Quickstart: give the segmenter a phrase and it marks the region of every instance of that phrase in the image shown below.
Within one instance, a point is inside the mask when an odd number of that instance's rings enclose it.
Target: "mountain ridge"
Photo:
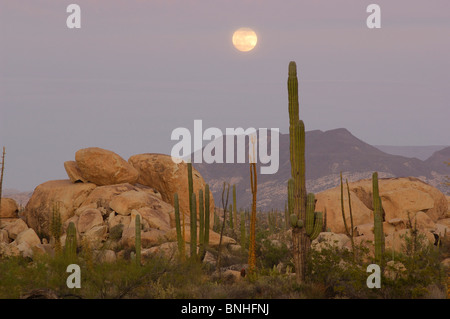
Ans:
[[[444,183],[446,175],[450,175],[450,168],[444,164],[444,157],[450,162],[450,147],[434,152],[426,161],[415,158],[389,154],[363,141],[344,128],[339,128],[326,131],[316,130],[305,132],[305,158],[307,191],[316,193],[337,186],[340,180],[339,175],[342,170],[344,178],[353,181],[366,178],[371,178],[372,173],[378,171],[380,178],[395,177],[417,177],[446,193]],[[238,207],[249,207],[251,200],[249,169],[249,164],[216,163],[209,164],[201,163],[193,164],[210,185],[217,203],[221,203],[221,193],[224,180],[235,185],[238,193]],[[259,209],[283,208],[285,203],[287,181],[290,177],[289,142],[289,134],[279,134],[279,169],[277,173],[272,175],[259,175],[261,163],[257,163],[258,173],[258,205]],[[269,135],[267,148],[270,149],[271,140]],[[248,149],[248,138],[246,138],[245,148]],[[226,150],[224,146],[224,159]]]

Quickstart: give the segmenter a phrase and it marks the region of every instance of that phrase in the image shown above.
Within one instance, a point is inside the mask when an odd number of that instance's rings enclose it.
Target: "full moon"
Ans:
[[[244,52],[250,51],[256,46],[257,42],[257,36],[255,32],[251,29],[249,28],[240,28],[234,32],[232,39],[233,44],[237,50]]]

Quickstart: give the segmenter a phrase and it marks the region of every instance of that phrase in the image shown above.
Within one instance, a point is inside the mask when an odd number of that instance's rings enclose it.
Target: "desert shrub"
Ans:
[[[276,266],[280,263],[284,263],[285,264],[289,263],[290,257],[290,252],[286,244],[282,242],[265,239],[261,241],[260,245],[258,245],[257,255],[259,256],[258,260],[261,267],[270,269]]]
[[[109,234],[109,238],[112,240],[117,240],[121,239],[124,228],[124,225],[122,224],[117,224],[110,229]]]
[[[440,261],[440,252],[438,248],[425,242],[419,233],[412,232],[404,237],[405,244],[402,252],[395,253],[395,261],[391,260],[392,252],[387,251],[384,255],[385,264],[381,265],[381,289],[375,288],[371,289],[367,287],[366,281],[370,273],[366,273],[368,264],[373,263],[373,258],[363,246],[357,247],[357,258],[353,259],[353,254],[345,248],[341,249],[328,245],[320,251],[311,250],[308,262],[308,268],[310,283],[324,285],[328,298],[361,298],[365,299],[372,298],[400,298],[404,299],[417,298],[438,298],[446,296],[444,286],[445,276]]]

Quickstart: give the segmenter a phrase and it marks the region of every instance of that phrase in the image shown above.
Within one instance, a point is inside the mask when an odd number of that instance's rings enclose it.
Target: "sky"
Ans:
[[[296,61],[299,75],[300,116],[308,130],[326,130],[344,127],[360,139],[373,145],[450,145],[450,6],[447,0],[302,1],[232,0],[223,1],[199,0],[70,0],[1,0],[0,5],[0,146],[6,146],[4,188],[30,190],[47,180],[66,179],[63,162],[74,159],[76,150],[93,146],[112,150],[127,159],[135,153],[169,153],[176,142],[170,139],[173,130],[181,126],[193,130],[194,119],[202,119],[204,128],[217,127],[224,131],[229,127],[279,128],[281,133],[288,133],[287,75],[289,61]],[[241,27],[252,28],[259,37],[255,50],[242,53],[233,47],[231,39],[234,31]],[[373,2],[381,7],[381,29],[368,29],[366,7]],[[67,29],[67,5],[77,3],[81,9],[81,29]]]

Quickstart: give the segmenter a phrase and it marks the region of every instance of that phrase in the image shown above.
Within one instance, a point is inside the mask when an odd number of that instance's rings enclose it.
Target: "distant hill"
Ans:
[[[316,130],[306,132],[306,169],[307,191],[316,193],[338,185],[340,170],[350,182],[364,178],[370,178],[373,172],[377,171],[380,177],[403,177],[412,176],[417,177],[445,192],[444,185],[445,175],[450,175],[450,168],[443,164],[445,158],[450,161],[450,147],[437,151],[425,161],[415,158],[389,154],[375,147],[364,142],[353,135],[345,128],[324,131]],[[238,196],[238,206],[244,208],[250,206],[251,198],[249,172],[249,164],[216,164],[194,163],[194,165],[210,185],[217,205],[220,206],[221,200],[221,192],[224,180],[236,185]],[[287,180],[290,176],[289,145],[289,134],[280,134],[280,166],[278,172],[272,175],[261,175],[258,166],[258,191],[257,196],[259,209],[283,208],[285,204]],[[268,144],[269,151],[271,142],[269,139]],[[248,146],[248,141],[246,141],[246,149]]]
[[[448,147],[448,145],[443,145],[421,146],[402,146],[380,145],[373,145],[378,149],[386,153],[394,155],[398,155],[406,157],[415,158],[422,160],[426,160],[436,152]]]

